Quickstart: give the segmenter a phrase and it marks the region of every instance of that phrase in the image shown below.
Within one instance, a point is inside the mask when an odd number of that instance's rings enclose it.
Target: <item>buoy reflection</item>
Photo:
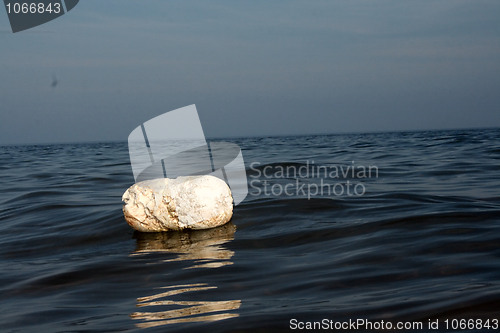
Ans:
[[[137,299],[137,307],[161,307],[162,311],[135,312],[130,315],[131,319],[144,321],[135,325],[140,328],[146,328],[179,323],[196,322],[210,322],[234,318],[240,315],[233,311],[239,309],[241,305],[241,300],[201,301],[193,293],[202,292],[218,288],[205,283],[163,286],[159,293]],[[193,262],[186,269],[211,269],[233,264],[231,260],[235,252],[223,247],[224,244],[234,239],[234,233],[236,228],[231,222],[223,226],[217,228],[206,230],[184,232],[140,233],[135,234],[137,241],[136,251],[132,255],[145,255],[152,252],[161,252],[176,253],[177,257],[164,260],[164,262],[183,261]],[[190,299],[190,295],[194,295],[196,300]]]

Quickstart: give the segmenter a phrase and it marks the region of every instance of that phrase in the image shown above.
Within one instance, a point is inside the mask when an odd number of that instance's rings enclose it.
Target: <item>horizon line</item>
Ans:
[[[205,141],[211,141],[223,139],[234,139],[257,138],[299,137],[316,136],[343,135],[377,134],[392,133],[408,133],[429,132],[450,131],[485,130],[500,129],[500,126],[490,126],[486,127],[470,127],[448,128],[413,129],[399,130],[381,130],[359,131],[322,132],[318,133],[307,133],[273,134],[250,135],[242,136],[207,136]],[[109,140],[100,140],[78,141],[67,141],[55,142],[51,141],[39,142],[17,142],[0,144],[0,147],[27,146],[50,145],[88,144],[127,143],[127,139],[122,140],[116,139],[111,139]]]

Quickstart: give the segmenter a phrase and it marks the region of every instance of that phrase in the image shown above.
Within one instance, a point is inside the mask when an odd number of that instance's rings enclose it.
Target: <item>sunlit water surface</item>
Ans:
[[[123,219],[121,195],[133,182],[126,143],[75,144],[0,147],[0,232],[0,289],[2,296],[0,327],[6,332],[109,332],[142,330],[157,331],[287,331],[292,318],[302,321],[359,319],[426,322],[430,319],[463,318],[500,319],[500,129],[232,139],[241,147],[247,168],[250,192],[246,200],[235,208],[232,221],[223,227],[202,231],[143,234],[132,231]],[[372,165],[372,175],[357,173]],[[355,167],[356,173],[335,174]],[[347,194],[347,181],[352,191]]]

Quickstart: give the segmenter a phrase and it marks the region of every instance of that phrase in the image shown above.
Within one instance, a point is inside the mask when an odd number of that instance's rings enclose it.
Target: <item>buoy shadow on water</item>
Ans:
[[[239,313],[233,312],[241,307],[241,300],[201,301],[192,293],[203,292],[218,288],[206,283],[192,283],[188,284],[165,286],[159,287],[161,292],[137,299],[137,307],[150,307],[154,309],[161,307],[162,311],[134,312],[129,316],[134,320],[142,320],[135,325],[140,328],[144,328],[192,322],[213,322],[238,317]],[[163,262],[185,261],[193,263],[183,269],[212,269],[234,264],[231,260],[235,252],[224,247],[224,244],[233,240],[236,227],[231,222],[220,227],[204,230],[172,231],[157,233],[145,233],[135,232],[133,237],[137,240],[136,249],[130,256],[142,256],[161,252],[178,255],[174,258],[165,259]]]
[[[241,300],[215,301],[192,301],[176,300],[168,299],[175,295],[192,293],[198,291],[204,291],[218,288],[202,283],[198,284],[191,284],[162,287],[162,289],[167,291],[150,296],[138,298],[138,307],[159,306],[172,306],[177,308],[169,310],[153,312],[135,312],[130,315],[132,319],[139,320],[143,320],[144,322],[136,324],[137,327],[144,328],[160,326],[172,324],[194,322],[211,322],[238,317],[239,313],[227,313],[224,311],[230,311],[239,309],[241,305]],[[216,312],[216,314],[209,314]]]

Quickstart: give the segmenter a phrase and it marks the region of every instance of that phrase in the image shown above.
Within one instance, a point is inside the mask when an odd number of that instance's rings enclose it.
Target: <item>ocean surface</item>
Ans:
[[[484,325],[464,327],[458,332],[492,331],[500,317],[500,129],[435,131],[250,138],[229,139],[241,147],[249,184],[249,195],[234,210],[232,221],[223,227],[201,231],[154,233],[149,234],[134,232],[123,219],[121,196],[134,182],[126,143],[108,143],[8,146],[0,147],[0,293],[1,297],[0,332],[111,332],[134,331],[163,332],[248,332],[287,331],[319,322],[331,325],[360,320],[376,325],[387,323],[438,323],[441,331],[466,319],[474,319]],[[377,329],[361,326],[350,332]]]

